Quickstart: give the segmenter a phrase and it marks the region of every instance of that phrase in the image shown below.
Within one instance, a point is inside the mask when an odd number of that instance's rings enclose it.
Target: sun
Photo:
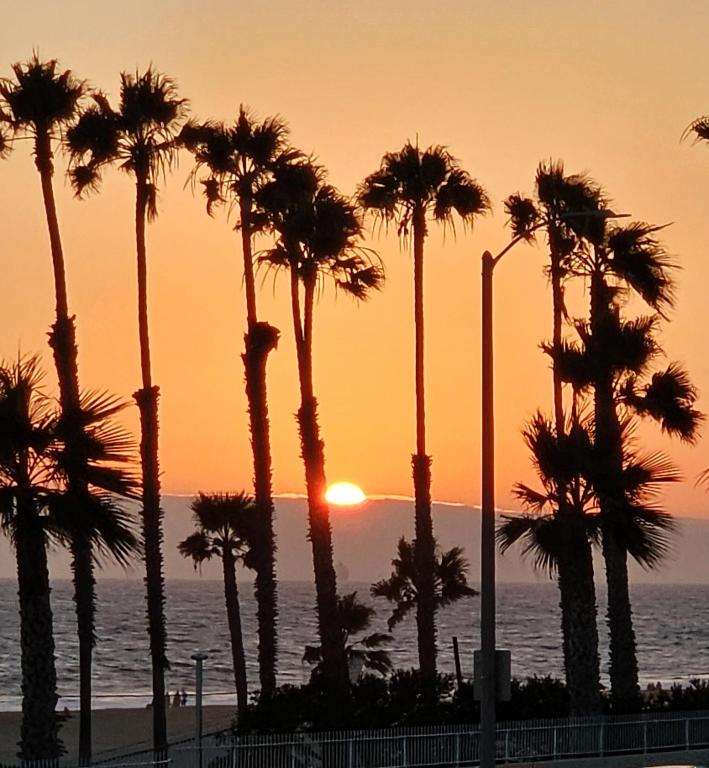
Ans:
[[[342,506],[356,506],[366,501],[366,496],[361,488],[357,485],[350,482],[338,482],[329,486],[326,493],[326,500],[333,505]]]

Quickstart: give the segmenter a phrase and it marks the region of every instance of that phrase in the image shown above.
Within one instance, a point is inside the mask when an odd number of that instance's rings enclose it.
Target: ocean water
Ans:
[[[671,682],[709,675],[709,585],[636,585],[632,591],[640,670],[643,682],[656,681]],[[185,687],[191,704],[194,690],[194,662],[189,658],[197,649],[208,652],[204,678],[207,704],[234,701],[229,640],[221,582],[206,580],[167,582],[167,622],[170,666],[166,685],[171,692]],[[94,669],[94,706],[99,707],[144,707],[150,699],[150,671],[145,619],[145,602],[142,581],[105,580],[98,583],[98,638]],[[498,585],[498,645],[512,651],[513,675],[562,675],[558,599],[555,583]],[[279,683],[295,683],[307,680],[310,668],[301,661],[304,646],[317,641],[313,586],[308,583],[285,582],[279,585]],[[78,707],[78,655],[70,581],[57,581],[52,593],[60,706]],[[15,581],[0,579],[0,710],[20,709],[19,632]],[[441,671],[453,672],[452,636],[459,637],[464,675],[472,675],[472,651],[478,644],[479,598],[469,598],[438,613],[438,639]],[[255,603],[250,583],[241,587],[242,618],[247,652],[248,675],[254,686],[257,682]],[[415,622],[413,617],[396,627],[390,648],[395,666],[408,668],[416,664]],[[387,602],[369,597],[367,584],[343,584],[342,592],[357,590],[360,597],[377,607],[374,629],[386,631]],[[604,594],[600,593],[599,610],[603,669],[607,668]]]

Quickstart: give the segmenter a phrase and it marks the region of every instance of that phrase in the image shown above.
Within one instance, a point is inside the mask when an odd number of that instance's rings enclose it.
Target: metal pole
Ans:
[[[195,737],[198,753],[198,768],[202,768],[203,764],[203,747],[202,743],[203,733],[203,707],[202,703],[203,685],[203,663],[208,657],[207,653],[197,652],[190,657],[196,662],[195,681]]]
[[[456,679],[458,691],[462,691],[463,681],[458,640],[457,636],[453,636],[452,639],[454,658]]]
[[[481,521],[481,602],[480,625],[481,650],[480,703],[481,718],[480,727],[480,768],[494,768],[496,757],[495,668],[495,506],[494,483],[494,415],[493,366],[493,271],[496,261],[488,250],[482,255],[482,498]]]

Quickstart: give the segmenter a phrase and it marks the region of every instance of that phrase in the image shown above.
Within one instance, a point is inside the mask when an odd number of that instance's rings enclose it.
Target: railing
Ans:
[[[369,768],[450,768],[477,764],[478,760],[479,733],[475,725],[459,725],[384,729],[368,731],[263,735],[214,734],[202,742],[202,768]],[[709,712],[682,714],[675,713],[591,718],[527,721],[500,723],[497,730],[497,757],[500,762],[537,761],[709,748]],[[194,768],[198,765],[199,751],[194,744],[175,746],[170,753],[173,768]]]
[[[241,735],[224,732],[204,736],[201,750],[192,740],[173,745],[166,760],[154,760],[152,752],[148,750],[97,761],[93,765],[103,768],[434,768],[450,768],[474,765],[478,762],[478,729],[472,725],[404,727],[374,730],[262,735]],[[497,757],[499,762],[544,761],[568,758],[618,756],[643,753],[709,749],[709,711],[683,714],[675,713],[608,717],[508,722],[499,724],[497,731]],[[22,768],[75,768],[70,762],[62,761],[60,767],[55,763],[25,763]]]

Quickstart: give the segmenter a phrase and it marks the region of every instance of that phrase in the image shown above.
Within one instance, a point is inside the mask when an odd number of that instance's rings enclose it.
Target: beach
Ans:
[[[95,759],[134,752],[151,746],[152,714],[150,709],[143,708],[137,709],[122,708],[93,710],[93,750]],[[21,716],[20,712],[0,712],[0,763],[13,763],[16,758]],[[170,707],[167,712],[168,738],[171,743],[193,737],[195,730],[195,708],[191,706],[179,707]],[[204,732],[209,733],[229,727],[234,715],[233,706],[204,706]],[[78,742],[78,711],[71,711],[61,730],[61,735],[68,750],[68,758],[76,758],[76,746]]]

